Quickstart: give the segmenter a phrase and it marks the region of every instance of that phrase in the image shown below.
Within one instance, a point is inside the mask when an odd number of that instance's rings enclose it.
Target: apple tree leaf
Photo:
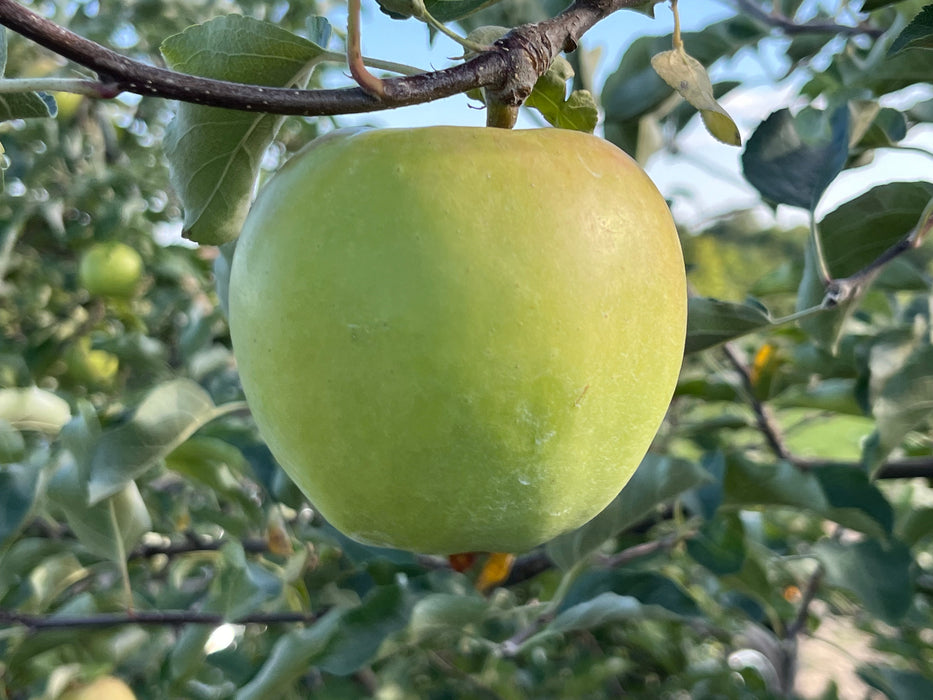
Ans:
[[[885,666],[871,665],[862,665],[857,670],[859,677],[869,685],[881,691],[889,698],[922,698],[933,697],[933,680],[915,671]]]
[[[896,626],[910,608],[914,591],[912,572],[913,558],[908,547],[902,543],[895,541],[885,544],[872,538],[860,541],[843,543],[833,540],[819,541],[813,547],[811,552],[821,563],[825,571],[825,580],[828,585],[850,591],[858,597],[867,610],[889,624]]]
[[[41,465],[29,461],[0,465],[0,550],[10,537],[20,530],[32,509],[40,488]],[[34,452],[35,457],[43,454],[40,452]]]
[[[54,116],[56,112],[54,100],[50,97],[44,98],[42,94],[31,91],[26,92],[6,93],[0,94],[0,122],[15,119],[21,119],[38,118]],[[7,58],[7,39],[5,27],[0,27],[0,80],[3,80]],[[4,153],[0,147],[0,154]]]
[[[538,110],[547,121],[555,127],[592,133],[595,129],[598,119],[598,111],[595,100],[588,90],[575,90],[567,97],[567,84],[574,76],[573,68],[565,57],[559,56],[552,61],[548,70],[538,79],[531,94],[526,100],[525,105]]]
[[[576,578],[561,601],[556,612],[562,612],[606,592],[633,597],[644,605],[656,605],[680,615],[698,615],[700,611],[696,601],[679,585],[662,574],[652,571],[635,571],[624,568],[588,570]]]
[[[83,546],[94,555],[116,562],[137,544],[142,536],[152,528],[152,521],[136,483],[131,480],[114,494],[94,505],[88,505],[85,485],[82,481],[77,463],[70,460],[59,467],[49,486],[48,499],[61,509],[69,526]]]
[[[854,274],[873,261],[890,247],[909,234],[918,224],[927,205],[933,198],[933,183],[921,181],[903,181],[888,183],[876,186],[859,196],[842,204],[823,218],[819,225],[825,260],[833,277],[838,278]]]
[[[429,593],[417,601],[413,606],[408,627],[408,632],[414,640],[423,640],[437,634],[454,630],[462,630],[466,625],[475,624],[483,620],[490,607],[489,602],[481,596],[449,593]]]
[[[723,480],[723,505],[732,508],[745,508],[781,506],[806,510],[857,531],[879,538],[886,538],[893,530],[893,512],[882,494],[863,471],[851,466],[833,466],[807,472],[787,462],[761,464],[733,457],[728,460]]]
[[[756,303],[738,303],[703,297],[691,297],[688,301],[687,335],[685,353],[692,353],[707,349],[755,331],[771,326],[775,322],[766,308]]]
[[[872,412],[876,422],[876,430],[865,442],[863,455],[863,462],[870,471],[877,470],[908,433],[926,420],[933,412],[933,345],[926,338],[919,338],[916,343],[876,343],[870,352],[869,366],[873,369],[872,386]]]
[[[814,209],[824,191],[844,167],[848,155],[849,133],[849,109],[844,105],[830,112],[808,108],[793,116],[786,108],[775,112],[762,122],[748,141],[742,159],[744,175],[765,199],[776,204],[781,203],[810,210]]]
[[[410,616],[411,606],[403,590],[397,584],[373,588],[359,606],[351,608],[333,608],[310,626],[284,635],[278,639],[259,671],[237,694],[237,700],[261,700],[275,696],[276,692],[290,688],[293,680],[313,666],[337,675],[348,675],[373,659],[385,638],[404,628]]]
[[[449,22],[458,20],[473,14],[479,10],[496,4],[501,0],[423,0],[423,7],[437,20],[441,22]],[[394,19],[407,19],[418,15],[418,8],[422,3],[415,4],[412,0],[378,0],[381,11]]]
[[[651,58],[651,65],[662,79],[688,102],[699,110],[703,121],[709,132],[718,140],[729,145],[741,146],[741,137],[735,123],[714,97],[713,87],[705,68],[699,61],[691,56],[681,47],[657,54]]]
[[[742,570],[746,557],[745,536],[744,527],[738,512],[718,512],[714,517],[703,524],[695,536],[690,538],[686,544],[687,551],[692,558],[718,576],[737,573]]]
[[[202,244],[219,244],[236,238],[248,211],[263,155],[283,121],[280,115],[260,114],[261,105],[256,106],[257,112],[231,110],[181,103],[165,137],[165,152],[169,162],[171,181],[185,207],[184,236]],[[230,15],[214,19],[166,39],[160,48],[169,67],[179,72],[235,82],[276,86],[303,86],[325,50],[322,46],[291,33],[273,24],[238,15]],[[319,40],[326,41],[330,27],[325,23],[318,25]]]
[[[241,407],[240,403],[215,406],[209,395],[195,382],[185,379],[167,381],[153,389],[136,409],[130,421],[102,433],[87,459],[88,490],[89,502],[95,504],[123,489],[126,484],[144,473],[164,458],[202,426],[222,414]]]
[[[907,48],[933,49],[933,5],[926,5],[911,21],[894,40],[889,48],[888,55],[893,55]]]
[[[671,501],[681,494],[712,479],[702,466],[690,461],[649,453],[619,495],[599,514],[582,527],[553,539],[547,546],[548,555],[561,568],[566,569],[596,549],[609,538],[636,524],[650,515],[660,506]]]
[[[71,410],[67,401],[50,391],[33,386],[24,388],[10,388],[0,389],[0,418],[15,429],[37,431],[54,437],[71,418]]]

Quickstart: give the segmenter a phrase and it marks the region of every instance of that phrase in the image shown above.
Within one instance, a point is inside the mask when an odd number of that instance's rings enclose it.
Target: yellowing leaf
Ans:
[[[509,553],[491,553],[485,563],[475,584],[476,589],[480,591],[488,591],[497,584],[502,582],[508,577],[515,559],[514,555]]]
[[[680,48],[660,53],[651,58],[651,64],[658,75],[692,105],[699,110],[705,126],[715,138],[730,145],[741,145],[741,137],[735,124],[728,114],[715,99],[711,82],[705,68],[701,63]]]
[[[737,146],[741,146],[741,136],[736,125],[729,115],[720,107],[718,111],[714,110],[700,110],[701,118],[708,131],[718,140],[729,145]]]

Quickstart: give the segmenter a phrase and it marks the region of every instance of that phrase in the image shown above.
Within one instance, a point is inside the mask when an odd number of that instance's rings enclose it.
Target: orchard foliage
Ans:
[[[676,48],[667,9],[647,3],[635,9],[657,14],[655,35],[632,40],[604,85],[593,85],[586,45],[555,62],[528,100],[542,119],[573,129],[596,129],[646,164],[666,153],[674,163],[687,129],[723,106],[746,89],[735,57],[778,56],[786,103],[742,133],[741,168],[762,205],[725,214],[712,223],[681,227],[692,295],[684,369],[667,420],[638,473],[607,510],[579,530],[519,556],[504,581],[484,557],[456,562],[357,545],[326,524],[278,468],[245,409],[223,311],[230,244],[250,203],[255,185],[311,139],[342,121],[223,110],[130,95],[110,100],[51,91],[74,85],[76,66],[12,32],[0,33],[0,138],[4,161],[0,220],[0,698],[57,698],[70,686],[108,673],[125,679],[141,698],[255,698],[862,697],[915,698],[933,695],[933,322],[933,252],[923,238],[933,224],[933,180],[888,180],[824,212],[819,206],[838,175],[864,167],[880,151],[897,153],[933,121],[933,11],[916,0],[839,3],[739,0],[732,16],[681,36],[686,52],[713,77],[709,94],[673,87],[652,69],[652,58]],[[143,0],[135,3],[49,2],[29,6],[63,26],[138,60],[208,77],[278,86],[343,81],[341,9],[313,2]],[[464,31],[542,21],[563,9],[550,0],[481,0],[437,0],[418,4],[381,2],[390,17],[431,15]],[[145,263],[142,281],[130,297],[93,296],[77,281],[81,258],[96,242],[120,240],[136,249]],[[815,638],[829,638],[850,652],[844,664],[814,660]],[[12,81],[66,77],[66,84]],[[177,239],[181,228],[199,247]]]

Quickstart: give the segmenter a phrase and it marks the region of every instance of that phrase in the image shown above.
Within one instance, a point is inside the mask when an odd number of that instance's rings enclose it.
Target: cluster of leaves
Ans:
[[[107,672],[122,676],[145,698],[408,697],[785,697],[819,691],[795,686],[795,667],[807,662],[804,640],[844,618],[874,645],[872,658],[850,660],[864,682],[892,698],[925,697],[932,692],[933,499],[926,479],[933,474],[933,345],[931,252],[918,244],[930,225],[931,182],[889,182],[815,219],[822,194],[840,172],[866,163],[877,148],[893,148],[933,114],[922,98],[903,110],[881,105],[883,96],[930,79],[930,13],[909,0],[895,5],[870,1],[860,16],[879,36],[801,31],[787,40],[788,72],[804,77],[800,111],[778,110],[754,130],[742,155],[745,176],[767,202],[809,212],[811,230],[778,230],[745,211],[683,237],[692,286],[687,357],[667,423],[632,482],[604,512],[582,528],[518,558],[510,577],[491,591],[476,590],[478,570],[456,571],[443,560],[361,546],[327,526],[278,468],[245,412],[218,292],[225,264],[214,248],[159,244],[153,235],[183,226],[190,232],[235,229],[257,178],[316,134],[316,122],[166,105],[156,100],[60,102],[57,118],[6,121],[0,129],[9,164],[0,215],[6,226],[0,254],[0,698],[57,697],[69,684]],[[301,81],[329,42],[329,27],[310,4],[242,2],[219,8],[171,0],[150,0],[99,14],[94,3],[60,3],[58,19],[80,33],[151,58],[159,48],[174,68],[247,80]],[[600,95],[607,137],[644,159],[660,144],[645,134],[677,135],[695,114],[651,68],[651,58],[673,45],[668,35],[635,40]],[[126,240],[142,253],[147,274],[138,296],[121,300],[92,297],[77,284],[77,261],[93,241]],[[683,36],[687,50],[706,66],[773,39],[776,27],[751,12]],[[503,3],[462,21],[467,28],[540,19],[552,10],[536,3]],[[60,70],[57,62],[21,40],[10,43],[7,75]],[[115,376],[92,376],[68,360],[81,344],[113,354],[120,363]],[[560,63],[535,99],[558,104],[571,73]],[[799,2],[768,8],[789,22],[830,21],[828,14],[804,20]],[[250,62],[236,60],[236,36],[249,44]],[[717,83],[717,98],[738,85]],[[279,73],[264,73],[274,54]],[[217,18],[226,9],[246,16]]]

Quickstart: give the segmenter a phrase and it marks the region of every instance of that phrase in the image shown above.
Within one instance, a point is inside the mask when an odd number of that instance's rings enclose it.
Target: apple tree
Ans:
[[[924,239],[933,225],[930,125],[933,119],[933,6],[914,1],[737,0],[714,11],[640,0],[386,0],[362,8],[312,0],[137,1],[0,0],[0,526],[0,698],[562,698],[926,698],[933,692],[933,255]],[[666,418],[632,479],[602,512],[582,526],[527,551],[440,555],[363,545],[332,527],[284,472],[256,427],[244,395],[227,321],[231,259],[257,190],[307,144],[345,125],[382,124],[390,109],[412,105],[421,123],[451,119],[485,128],[538,127],[593,132],[628,153],[652,174],[677,219],[689,290],[684,360]],[[407,65],[413,47],[399,40],[391,57],[367,55],[372,34],[420,24],[432,70]],[[631,25],[639,31],[598,51],[592,36],[619,36]]]

